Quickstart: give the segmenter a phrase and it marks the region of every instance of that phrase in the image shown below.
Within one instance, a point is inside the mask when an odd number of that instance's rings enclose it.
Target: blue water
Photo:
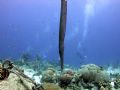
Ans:
[[[67,30],[65,40],[65,63],[73,65],[78,66],[81,64],[92,63],[100,65],[109,64],[114,64],[119,63],[120,59],[120,1],[118,0],[68,0],[68,7],[67,26]],[[51,60],[59,60],[58,47],[59,24],[60,12],[60,0],[0,0],[0,57],[3,58],[14,58],[18,59],[23,53],[27,52],[34,56],[34,55],[38,54],[42,56],[43,58]]]

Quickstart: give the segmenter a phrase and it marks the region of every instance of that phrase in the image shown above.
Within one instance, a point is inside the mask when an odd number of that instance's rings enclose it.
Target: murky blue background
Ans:
[[[60,13],[60,0],[0,0],[0,57],[3,58],[8,58],[10,57],[15,58],[19,58],[24,52],[28,52],[34,56],[34,55],[39,54],[43,57],[52,60],[59,60],[58,47],[59,23]],[[85,38],[84,42],[81,48],[78,48],[81,41],[84,30],[85,12],[84,14],[85,8],[85,6],[87,2],[86,0],[68,0],[68,8],[67,25],[67,29],[65,41],[65,63],[76,65],[78,65],[78,66],[82,63],[108,64],[112,63],[113,64],[119,63],[120,59],[120,1],[118,0],[102,0],[101,4],[99,2],[95,4],[94,10],[94,14],[93,16],[89,18],[87,25],[87,34]]]

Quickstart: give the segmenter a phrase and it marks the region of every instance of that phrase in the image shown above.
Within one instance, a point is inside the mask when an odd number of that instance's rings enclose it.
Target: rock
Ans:
[[[3,68],[2,64],[0,64],[0,80],[4,80],[4,79],[8,78],[9,75],[9,71],[7,69]]]
[[[38,84],[41,84],[41,77],[43,76],[39,75],[41,76],[33,76],[34,81]]]
[[[62,87],[66,87],[71,83],[72,79],[72,77],[66,74],[62,75],[59,77],[58,83],[59,81],[59,86]]]
[[[0,82],[0,90],[32,90],[32,88],[34,85],[35,84],[31,83],[32,82],[27,79],[20,76],[15,75],[17,74],[10,73],[9,77],[5,80],[1,81]]]
[[[33,78],[33,76],[36,72],[32,69],[24,69],[24,74],[31,78]]]

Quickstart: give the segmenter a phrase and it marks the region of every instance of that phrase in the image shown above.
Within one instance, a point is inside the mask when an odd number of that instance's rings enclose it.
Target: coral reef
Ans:
[[[99,88],[104,87],[108,87],[109,88],[110,77],[105,70],[104,70],[100,67],[93,64],[87,64],[89,65],[85,65],[81,66],[81,67],[77,75],[78,78],[77,83],[79,83],[85,88],[89,89],[95,87],[93,86],[97,86]]]
[[[65,90],[61,88],[57,85],[52,83],[51,83],[45,83],[42,85],[43,89],[44,90]],[[41,88],[40,90],[42,90]]]
[[[37,68],[32,66],[33,62],[34,61],[32,61],[28,63],[27,61],[27,65],[24,61],[25,64],[21,64],[13,63],[9,60],[5,59],[4,62],[0,64],[0,90],[9,90],[10,87],[11,89],[12,90],[119,90],[120,88],[120,74],[118,73],[112,74],[114,73],[107,73],[110,72],[103,68],[93,64],[82,65],[79,69],[72,68],[65,65],[65,68],[61,74],[60,68],[57,66],[57,62],[56,64],[54,63],[43,61],[36,61],[38,66]],[[34,64],[36,64],[35,62]],[[37,69],[34,69],[35,68]]]
[[[120,75],[118,74],[115,79],[114,82],[114,87],[115,89],[119,89],[120,87]]]
[[[66,88],[71,82],[73,78],[75,73],[74,72],[74,71],[70,69],[65,69],[67,70],[64,70],[62,74],[59,76],[58,80],[60,87]]]
[[[42,80],[43,84],[44,82],[55,83],[57,79],[56,80],[57,76],[56,71],[52,68],[48,68],[47,70],[43,72],[42,76]]]

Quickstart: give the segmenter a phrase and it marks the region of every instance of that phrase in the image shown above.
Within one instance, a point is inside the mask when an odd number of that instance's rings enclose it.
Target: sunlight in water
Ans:
[[[86,0],[86,3],[84,12],[85,16],[84,21],[84,27],[82,41],[81,40],[82,44],[85,40],[88,32],[88,23],[90,18],[94,16],[96,8],[97,10],[102,9],[104,9],[102,8],[106,6],[111,2],[108,0]]]
[[[85,11],[84,12],[85,16],[84,23],[84,29],[83,34],[82,41],[83,43],[87,35],[88,31],[88,22],[90,17],[94,16],[95,8],[96,0],[87,0],[85,7]]]
[[[86,2],[84,10],[84,27],[81,41],[79,41],[78,45],[77,50],[82,50],[83,46],[83,45],[85,42],[86,38],[88,34],[88,24],[90,20],[91,17],[94,17],[96,9],[97,10],[98,10],[102,9],[108,5],[110,1],[108,0],[86,0]]]
[[[81,53],[82,51],[83,53],[83,45],[85,41],[88,31],[88,22],[90,18],[90,17],[94,16],[94,11],[95,13],[94,7],[95,9],[96,0],[87,0],[85,6],[84,15],[85,13],[84,17],[85,15],[84,20],[84,27],[81,41],[79,41],[77,49],[80,55]],[[83,55],[83,57],[84,57],[84,56]]]

